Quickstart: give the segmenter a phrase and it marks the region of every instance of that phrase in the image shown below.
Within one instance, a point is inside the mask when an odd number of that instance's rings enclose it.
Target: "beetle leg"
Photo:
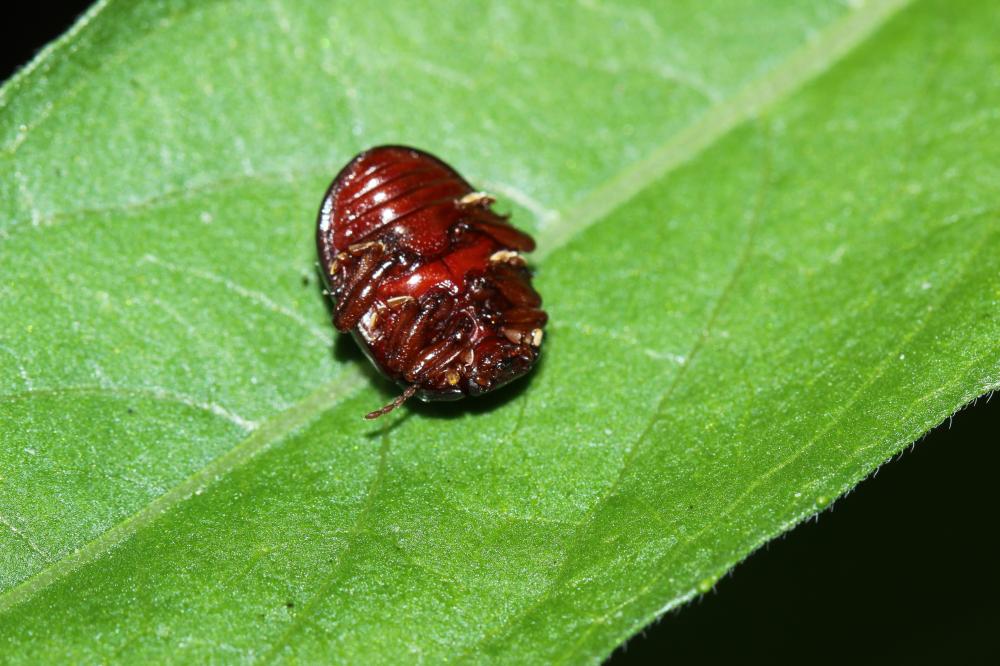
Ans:
[[[420,310],[418,302],[413,297],[406,300],[398,301],[398,313],[394,321],[387,346],[388,351],[386,361],[386,366],[395,371],[400,370],[396,360],[396,352],[399,348],[403,338],[413,326],[413,322]]]
[[[503,218],[490,211],[474,207],[469,210],[469,224],[480,232],[490,236],[503,245],[522,252],[532,252],[535,248],[535,242],[529,235],[512,226]]]
[[[403,393],[381,408],[366,415],[364,419],[372,420],[384,415],[392,411],[400,406],[417,392],[417,387],[414,385],[410,385]]]
[[[538,308],[541,304],[541,298],[528,281],[528,275],[527,270],[521,267],[515,267],[508,264],[492,264],[493,284],[511,304],[518,307]]]
[[[349,278],[342,286],[337,295],[334,320],[335,326],[341,330],[348,330],[356,325],[373,300],[372,294],[365,291],[363,287],[378,284],[378,279],[393,263],[391,259],[383,259],[385,247],[379,243],[371,243],[348,252],[361,254]]]
[[[348,330],[354,327],[369,308],[375,300],[382,276],[396,263],[393,258],[387,258],[373,265],[365,275],[364,279],[355,280],[355,285],[345,298],[338,300],[335,324],[340,330]]]
[[[374,246],[356,259],[356,263],[353,267],[348,269],[349,273],[345,277],[344,281],[333,289],[335,296],[340,300],[352,291],[360,281],[368,275],[374,267],[381,254],[381,247]],[[347,253],[339,253],[335,260],[339,264],[335,267],[331,265],[331,269],[337,269],[344,265],[344,261],[348,258]],[[331,270],[332,275],[337,270]]]
[[[459,356],[463,350],[459,340],[452,338],[447,338],[422,349],[411,365],[406,374],[407,381],[421,383],[442,370]],[[456,376],[455,384],[459,380]]]
[[[536,348],[540,346],[543,336],[543,329],[539,327],[533,328],[526,328],[503,326],[500,330],[501,334],[511,342],[522,345],[529,344]]]
[[[397,368],[406,371],[415,355],[424,347],[428,336],[434,325],[450,314],[452,309],[451,303],[443,299],[438,295],[431,295],[420,298],[418,311],[415,317],[399,338],[394,360]]]
[[[484,192],[476,191],[465,195],[459,199],[457,203],[461,207],[479,207],[488,209],[496,200],[493,196]]]
[[[498,250],[491,255],[487,260],[491,263],[508,263],[517,266],[525,266],[525,261],[517,251],[503,250]]]
[[[547,315],[544,311],[533,308],[511,308],[503,313],[502,318],[505,325],[515,325],[521,327],[543,327],[547,321]]]

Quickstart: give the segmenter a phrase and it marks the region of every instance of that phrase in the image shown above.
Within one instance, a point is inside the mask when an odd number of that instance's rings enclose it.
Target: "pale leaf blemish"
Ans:
[[[47,553],[24,531],[15,526],[11,521],[2,515],[0,515],[0,524],[5,526],[17,537],[27,545],[33,551],[46,560],[50,560],[51,556]]]
[[[686,355],[673,352],[663,351],[647,348],[642,350],[645,355],[653,359],[661,361],[669,361],[678,365],[683,365],[686,361]]]

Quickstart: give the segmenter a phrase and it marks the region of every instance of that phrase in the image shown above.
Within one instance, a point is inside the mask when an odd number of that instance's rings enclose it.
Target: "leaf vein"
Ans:
[[[0,524],[5,526],[17,537],[28,545],[30,549],[47,560],[50,559],[50,555],[38,546],[30,537],[30,536],[15,526],[14,524],[1,514],[0,515]]]
[[[746,489],[722,510],[713,516],[713,520],[685,539],[678,549],[660,559],[662,563],[678,560],[681,553],[694,544],[708,531],[716,528],[765,482],[799,458],[841,423],[852,407],[857,404],[867,389],[882,377],[889,365],[915,336],[925,329],[934,315],[919,320],[901,340],[900,345],[889,352],[834,416],[828,424],[797,450],[754,480]],[[983,237],[972,252],[968,253],[966,261],[937,302],[943,302],[958,285],[976,258],[987,245],[986,241],[994,234],[995,230],[991,229]],[[660,566],[660,572],[637,593],[617,607],[623,608],[640,599],[654,588],[673,567]],[[676,606],[697,593],[696,588],[668,602],[665,608]],[[574,647],[582,643],[596,625],[592,624],[581,636]],[[573,647],[565,654],[569,660],[573,655]]]
[[[328,594],[338,580],[348,556],[358,542],[358,537],[364,531],[363,527],[370,514],[387,473],[390,450],[390,436],[387,430],[381,432],[381,442],[378,454],[376,472],[366,494],[364,503],[347,538],[348,543],[340,552],[327,578],[305,605],[300,612],[296,614],[285,631],[262,658],[264,663],[273,663],[281,651],[290,645],[289,640],[308,620],[307,614],[318,604],[327,598]]]
[[[510,618],[496,629],[477,641],[482,643],[505,634],[519,621],[541,607],[557,593],[558,584],[567,573],[573,554],[578,551],[578,546],[602,508],[612,499],[654,426],[658,422],[664,406],[682,381],[707,341],[720,313],[750,260],[754,239],[761,215],[765,189],[769,182],[769,162],[765,159],[762,178],[741,248],[734,266],[723,283],[718,295],[708,310],[708,316],[686,357],[686,362],[681,365],[660,397],[653,415],[634,443],[626,450],[617,476],[597,500],[592,503],[581,520],[579,529],[575,531],[573,539],[574,546],[568,549],[552,584],[545,589],[536,601]]]
[[[55,110],[74,98],[81,92],[88,82],[87,77],[79,77],[71,88],[44,107],[43,111],[23,126],[13,139],[0,150],[12,157],[24,143],[31,133],[51,118]],[[100,70],[123,63],[135,52],[139,50],[145,40],[156,34],[156,29],[141,33],[138,38],[113,56],[102,60]],[[86,14],[82,21],[63,37],[64,40],[77,33],[89,24],[112,3],[108,0]],[[193,4],[169,15],[156,26],[158,30],[168,29],[197,5]],[[49,54],[43,51],[36,59],[36,63]],[[35,66],[33,62],[29,67]]]
[[[151,254],[147,254],[142,259],[142,263],[150,263],[169,271],[217,284],[260,307],[269,312],[283,316],[290,319],[300,326],[325,347],[331,344],[331,334],[314,326],[299,313],[281,305],[259,290],[249,288],[237,283],[230,279],[209,271],[189,266],[179,265],[159,258]]]
[[[537,257],[543,258],[564,245],[585,230],[631,200],[651,183],[703,153],[729,132],[798,89],[816,77],[864,40],[893,15],[913,0],[875,0],[836,22],[783,63],[750,82],[736,94],[709,107],[705,114],[662,144],[645,158],[587,194],[539,231]]]
[[[140,396],[161,401],[176,403],[214,414],[238,426],[248,434],[257,428],[257,423],[240,415],[217,403],[201,401],[191,396],[160,387],[134,387],[111,385],[75,385],[46,388],[32,388],[0,395],[0,402],[13,402],[36,397],[49,396],[57,397],[67,394],[109,394],[123,397]]]
[[[0,614],[31,598],[62,578],[105,555],[137,532],[192,496],[197,490],[207,488],[270,448],[298,432],[366,385],[365,378],[357,368],[351,367],[344,370],[333,380],[306,396],[302,400],[264,422],[252,433],[224,454],[216,458],[162,495],[86,544],[14,587],[0,595]]]

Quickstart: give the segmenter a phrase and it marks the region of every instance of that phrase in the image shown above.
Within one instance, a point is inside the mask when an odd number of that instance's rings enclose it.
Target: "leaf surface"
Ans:
[[[703,591],[753,549],[822,508],[962,405],[1000,385],[1000,253],[996,253],[1000,172],[1000,8],[989,2],[911,1],[746,3],[500,2],[457,11],[449,3],[195,2],[104,2],[0,91],[0,417],[0,651],[14,661],[538,661],[597,661],[656,616]],[[536,282],[551,316],[542,363],[531,378],[495,396],[459,405],[409,407],[374,425],[360,419],[392,393],[333,332],[313,273],[315,209],[327,181],[354,152],[385,142],[413,144],[437,153],[502,202],[539,241]]]

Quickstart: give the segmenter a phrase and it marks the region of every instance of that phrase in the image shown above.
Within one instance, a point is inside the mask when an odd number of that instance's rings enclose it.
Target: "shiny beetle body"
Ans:
[[[381,416],[414,394],[424,400],[450,400],[483,394],[526,374],[536,362],[547,317],[521,254],[534,250],[534,241],[491,210],[493,199],[471,187],[454,169],[430,154],[404,146],[380,146],[358,154],[337,175],[324,197],[318,218],[317,242],[321,273],[334,304],[333,323],[338,330],[351,333],[378,370],[407,389],[399,398],[367,417]]]

